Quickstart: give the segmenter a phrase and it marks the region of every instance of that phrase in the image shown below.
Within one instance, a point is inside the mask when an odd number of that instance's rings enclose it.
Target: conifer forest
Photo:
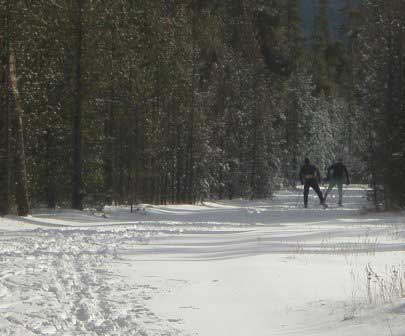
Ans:
[[[295,186],[302,161],[307,157],[318,166],[323,174],[333,160],[342,158],[350,171],[352,183],[369,184],[373,191],[370,195],[379,209],[402,209],[405,205],[405,33],[405,0],[339,0],[339,24],[337,29],[328,10],[331,0],[314,0],[310,31],[303,29],[303,4],[297,0],[0,0],[0,214],[28,215],[33,207],[62,207],[78,209],[114,204],[118,205],[192,203],[208,199],[269,198],[276,190]]]

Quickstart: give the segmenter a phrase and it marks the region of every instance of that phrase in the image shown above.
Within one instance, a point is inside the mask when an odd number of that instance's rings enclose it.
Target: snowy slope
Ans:
[[[366,202],[362,187],[345,190],[345,207],[337,208],[335,194],[330,199],[330,209],[322,210],[313,194],[309,209],[303,209],[300,192],[280,192],[273,200],[249,202],[245,200],[210,202],[197,206],[141,206],[133,215],[125,208],[107,208],[104,216],[69,210],[37,210],[32,216],[23,219],[11,217],[0,219],[0,335],[199,335],[203,336],[256,335],[405,335],[405,322],[404,280],[405,221],[402,214],[379,214],[363,211]]]

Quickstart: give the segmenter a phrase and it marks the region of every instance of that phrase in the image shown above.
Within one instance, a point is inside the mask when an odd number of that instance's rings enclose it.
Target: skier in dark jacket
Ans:
[[[348,185],[350,184],[349,175],[346,167],[343,163],[343,159],[339,158],[337,162],[333,164],[328,168],[327,175],[327,179],[329,182],[329,186],[325,194],[325,201],[327,197],[327,196],[330,192],[335,186],[336,185],[338,186],[339,198],[339,206],[342,206],[343,189],[343,185],[344,179],[346,180],[346,184]]]
[[[308,204],[308,200],[309,188],[312,187],[317,194],[319,198],[322,205],[325,205],[324,198],[318,184],[319,181],[321,181],[321,176],[318,168],[311,164],[308,158],[305,157],[304,164],[301,168],[299,175],[301,183],[304,185],[304,207],[307,208]]]

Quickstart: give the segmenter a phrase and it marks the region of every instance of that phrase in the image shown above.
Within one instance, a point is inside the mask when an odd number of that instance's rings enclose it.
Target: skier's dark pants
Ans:
[[[304,182],[304,205],[307,206],[308,202],[308,200],[309,188],[312,187],[316,193],[317,193],[321,203],[324,203],[324,200],[323,195],[319,187],[318,183],[316,179],[306,179]]]
[[[326,200],[326,199],[328,195],[335,186],[336,185],[338,186],[339,198],[339,205],[342,205],[343,189],[343,178],[336,177],[331,179],[330,182],[329,186],[326,192],[325,193],[324,199]]]

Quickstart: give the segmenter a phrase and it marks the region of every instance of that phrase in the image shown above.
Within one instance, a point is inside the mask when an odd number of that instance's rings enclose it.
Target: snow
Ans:
[[[309,209],[303,209],[301,192],[281,191],[272,200],[254,201],[241,200],[208,202],[199,205],[139,206],[132,215],[127,207],[109,207],[98,213],[59,209],[54,211],[38,209],[28,218],[11,217],[0,218],[0,335],[199,335],[203,336],[290,335],[304,336],[361,335],[405,335],[405,265],[403,252],[405,248],[405,221],[402,213],[378,213],[366,211],[365,187],[346,188],[344,195],[345,206],[338,208],[336,190],[329,197],[330,208],[324,211],[312,193]]]

